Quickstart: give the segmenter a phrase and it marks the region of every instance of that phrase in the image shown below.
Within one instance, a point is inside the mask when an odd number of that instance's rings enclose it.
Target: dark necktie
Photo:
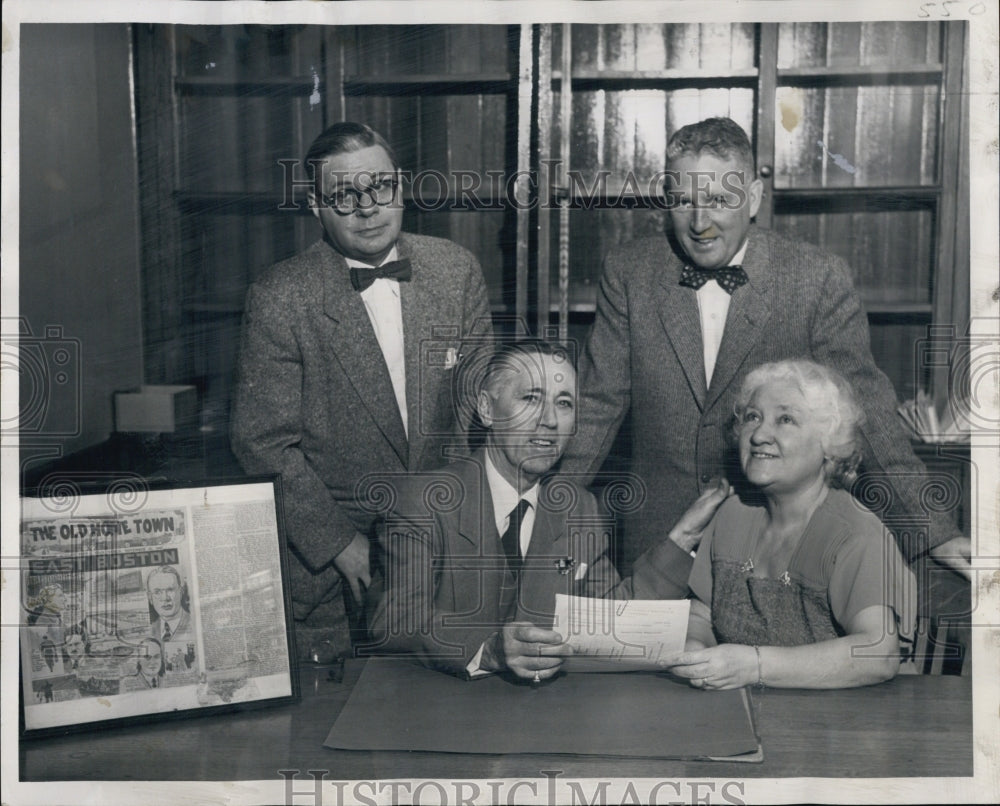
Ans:
[[[688,265],[684,265],[679,284],[697,290],[710,280],[715,280],[721,288],[731,295],[735,290],[747,282],[748,277],[741,265],[728,266],[715,269],[703,269]]]
[[[508,526],[502,537],[501,541],[507,558],[508,566],[514,574],[518,575],[523,561],[520,552],[520,527],[526,511],[530,505],[526,500],[520,499],[516,508],[511,512]]]
[[[409,281],[413,277],[409,258],[386,263],[376,268],[354,267],[350,268],[350,277],[353,288],[360,292],[366,290],[377,279],[382,278],[395,279],[401,282]]]
[[[169,623],[164,622],[164,627],[163,631],[162,640],[164,643],[170,640],[172,634]]]

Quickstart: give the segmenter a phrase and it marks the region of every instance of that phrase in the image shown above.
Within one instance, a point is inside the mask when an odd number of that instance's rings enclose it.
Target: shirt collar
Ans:
[[[730,261],[728,265],[741,265],[745,257],[748,248],[749,240],[749,233],[738,251]]]
[[[498,532],[503,532],[502,528],[510,513],[517,505],[520,499],[526,500],[533,509],[537,509],[538,485],[537,483],[527,490],[523,495],[519,495],[516,489],[503,477],[490,458],[488,450],[484,450],[486,476],[491,495]]]
[[[378,268],[370,263],[344,257],[345,260],[349,268]],[[398,249],[396,245],[394,245],[388,255],[377,265],[380,266],[385,263],[394,261],[398,259]]]

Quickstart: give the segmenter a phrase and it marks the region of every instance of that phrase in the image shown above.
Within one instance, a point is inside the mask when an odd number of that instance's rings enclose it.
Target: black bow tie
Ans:
[[[382,278],[395,279],[401,282],[409,281],[413,277],[409,258],[386,263],[376,268],[354,267],[350,268],[350,277],[353,288],[360,292],[366,290],[377,279]]]
[[[721,288],[731,295],[737,289],[748,281],[748,277],[741,265],[728,266],[715,269],[702,269],[685,264],[678,284],[698,290],[710,280],[715,280]]]

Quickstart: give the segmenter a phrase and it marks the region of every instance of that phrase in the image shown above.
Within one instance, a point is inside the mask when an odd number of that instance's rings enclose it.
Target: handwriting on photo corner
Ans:
[[[968,0],[944,0],[940,2],[921,2],[916,16],[920,19],[946,19],[960,17],[966,14],[970,16],[978,16],[985,13],[987,9],[986,3],[979,0],[975,2],[968,2]]]

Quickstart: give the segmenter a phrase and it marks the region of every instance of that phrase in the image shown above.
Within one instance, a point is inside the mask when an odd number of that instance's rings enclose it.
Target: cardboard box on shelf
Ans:
[[[142,432],[173,433],[192,426],[197,421],[198,407],[196,386],[188,385],[143,385],[137,390],[115,393],[115,422],[117,432]]]

